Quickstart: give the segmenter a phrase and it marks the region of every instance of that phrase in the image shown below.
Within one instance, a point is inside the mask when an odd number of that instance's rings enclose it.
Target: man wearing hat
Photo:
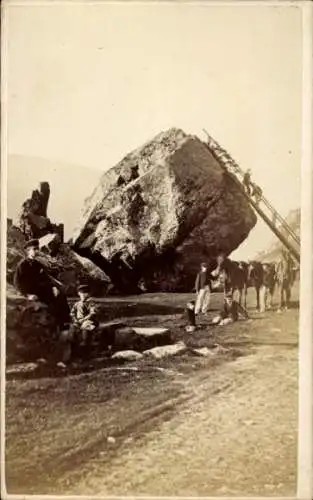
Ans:
[[[93,334],[98,325],[97,316],[97,309],[89,294],[88,285],[80,285],[77,290],[78,291],[79,299],[73,306],[71,311],[72,323],[71,331],[73,332],[74,342],[77,341],[77,337],[80,337],[79,340],[80,345],[86,346],[87,351],[90,347]]]
[[[224,298],[224,305],[223,309],[217,317],[213,318],[212,324],[219,325],[224,325],[238,321],[240,315],[245,319],[249,319],[248,313],[245,308],[242,307],[237,301],[233,300],[233,295],[232,291],[227,291]]]
[[[195,285],[196,294],[195,313],[196,315],[200,313],[206,314],[208,310],[210,299],[211,289],[210,291],[212,277],[205,262],[204,261],[201,265],[200,271],[197,275]]]
[[[243,185],[247,194],[250,195],[251,193],[251,169],[248,169],[245,173],[243,177]]]
[[[15,274],[14,280],[16,288],[24,295],[33,300],[37,299],[48,306],[52,314],[56,319],[60,332],[68,330],[70,321],[70,309],[66,297],[60,289],[60,285],[47,271],[44,265],[38,260],[37,256],[39,248],[39,241],[35,238],[26,243],[25,247],[26,253],[26,257],[18,265]]]

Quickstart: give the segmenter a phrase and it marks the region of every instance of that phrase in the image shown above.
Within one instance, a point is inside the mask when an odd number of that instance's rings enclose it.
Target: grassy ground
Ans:
[[[9,493],[116,495],[237,495],[293,496],[296,490],[298,309],[295,307],[281,314],[270,311],[263,315],[252,312],[255,300],[251,289],[248,297],[252,319],[223,327],[208,327],[209,319],[203,317],[201,328],[191,335],[184,332],[180,311],[191,295],[177,294],[159,294],[136,297],[104,299],[102,306],[105,317],[122,317],[126,323],[145,326],[150,325],[169,327],[176,339],[184,339],[191,347],[221,344],[225,349],[206,357],[198,357],[190,352],[180,356],[159,361],[143,360],[123,366],[90,367],[88,372],[22,380],[8,380],[6,388],[6,480]],[[211,317],[221,305],[221,296],[215,296],[212,301]]]

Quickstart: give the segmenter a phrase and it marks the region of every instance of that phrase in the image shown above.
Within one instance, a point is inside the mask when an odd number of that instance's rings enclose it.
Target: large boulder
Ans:
[[[242,243],[256,223],[256,217],[243,193],[239,181],[220,164],[209,147],[194,136],[187,135],[179,129],[170,129],[131,153],[115,166],[103,174],[100,184],[86,201],[81,221],[73,236],[74,250],[81,255],[87,257],[104,270],[119,289],[126,292],[136,292],[141,281],[147,291],[188,290],[192,286],[200,261],[213,258],[222,250],[227,256]]]

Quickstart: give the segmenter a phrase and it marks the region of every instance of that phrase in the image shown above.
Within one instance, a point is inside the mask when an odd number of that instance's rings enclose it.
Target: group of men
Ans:
[[[206,315],[209,309],[211,293],[215,289],[224,290],[224,302],[223,309],[217,317],[213,319],[213,324],[224,324],[237,321],[240,316],[247,319],[249,317],[246,308],[241,306],[241,294],[239,302],[233,299],[234,290],[241,292],[244,287],[247,291],[248,281],[252,281],[257,293],[257,309],[264,312],[267,304],[267,295],[270,294],[271,307],[275,285],[278,285],[280,296],[280,304],[277,311],[280,312],[282,308],[286,309],[290,306],[291,289],[294,279],[294,274],[292,260],[288,253],[282,250],[282,256],[277,263],[269,263],[263,264],[259,262],[250,262],[245,265],[226,259],[221,255],[216,258],[216,267],[209,267],[207,263],[203,262],[197,275],[195,284],[196,300],[188,302],[186,309],[186,315],[187,321],[186,330],[190,332],[194,331],[196,326],[196,316],[200,313]],[[237,271],[237,273],[232,272],[234,267]],[[224,265],[226,261],[229,265]]]
[[[91,346],[92,337],[98,325],[97,314],[97,310],[89,295],[88,286],[83,284],[79,285],[77,290],[79,299],[70,309],[66,296],[63,292],[61,283],[56,280],[48,271],[45,265],[38,259],[39,241],[36,239],[32,239],[25,244],[26,257],[18,264],[15,274],[15,285],[18,290],[30,300],[37,300],[47,305],[50,312],[55,319],[56,323],[56,328],[59,339],[63,346],[61,358],[58,362],[59,367],[65,367],[67,363],[71,360],[75,352],[77,346],[82,346],[85,354],[87,354]]]
[[[56,327],[59,339],[63,346],[62,355],[57,365],[64,367],[75,358],[76,347],[81,347],[85,355],[89,354],[93,337],[98,325],[98,314],[96,306],[91,299],[87,285],[80,284],[77,289],[79,300],[70,308],[65,294],[62,290],[62,285],[48,271],[46,267],[38,257],[39,242],[36,238],[27,242],[25,246],[26,256],[18,265],[15,274],[15,284],[17,289],[31,300],[38,300],[47,305],[56,322]],[[207,314],[209,308],[211,292],[221,288],[224,292],[224,301],[223,308],[219,315],[213,319],[213,324],[224,324],[237,321],[241,315],[245,319],[249,317],[246,308],[233,299],[234,285],[231,281],[223,255],[219,255],[210,268],[203,262],[197,275],[195,284],[196,300],[188,302],[186,309],[187,321],[186,330],[192,333],[196,327],[196,317],[199,313]],[[286,255],[275,271],[278,278],[283,284],[282,291],[285,295],[284,299],[287,307],[290,300],[290,288],[284,286],[284,275],[288,275],[290,266]]]

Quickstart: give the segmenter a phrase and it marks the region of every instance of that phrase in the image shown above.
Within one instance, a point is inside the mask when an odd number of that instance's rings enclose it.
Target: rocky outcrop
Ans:
[[[242,192],[241,185],[219,162],[206,144],[178,129],[172,129],[159,135],[145,145],[126,156],[120,163],[103,174],[101,181],[92,195],[87,199],[82,219],[73,237],[74,248],[77,253],[88,258],[105,271],[120,291],[137,292],[139,283],[148,291],[191,290],[200,261],[214,258],[221,250],[227,255],[242,243],[256,223],[256,217]]]
[[[61,243],[64,239],[64,228],[63,224],[53,224],[47,216],[47,211],[50,194],[50,187],[48,182],[41,182],[38,189],[33,190],[30,198],[23,203],[21,212],[19,217],[18,226],[22,233],[26,239],[40,238],[49,233],[55,233],[58,237],[58,242]]]
[[[67,243],[60,244],[56,253],[50,254],[48,246],[41,247],[38,258],[46,267],[50,274],[55,278],[62,283],[64,291],[68,296],[76,296],[77,285],[82,282],[88,282],[94,295],[104,295],[110,285],[110,281],[106,274],[94,264],[86,259],[81,258],[72,250]],[[26,242],[26,238],[18,227],[9,222],[7,229],[7,281],[9,285],[14,285],[14,275],[17,265],[25,256],[24,246]]]

